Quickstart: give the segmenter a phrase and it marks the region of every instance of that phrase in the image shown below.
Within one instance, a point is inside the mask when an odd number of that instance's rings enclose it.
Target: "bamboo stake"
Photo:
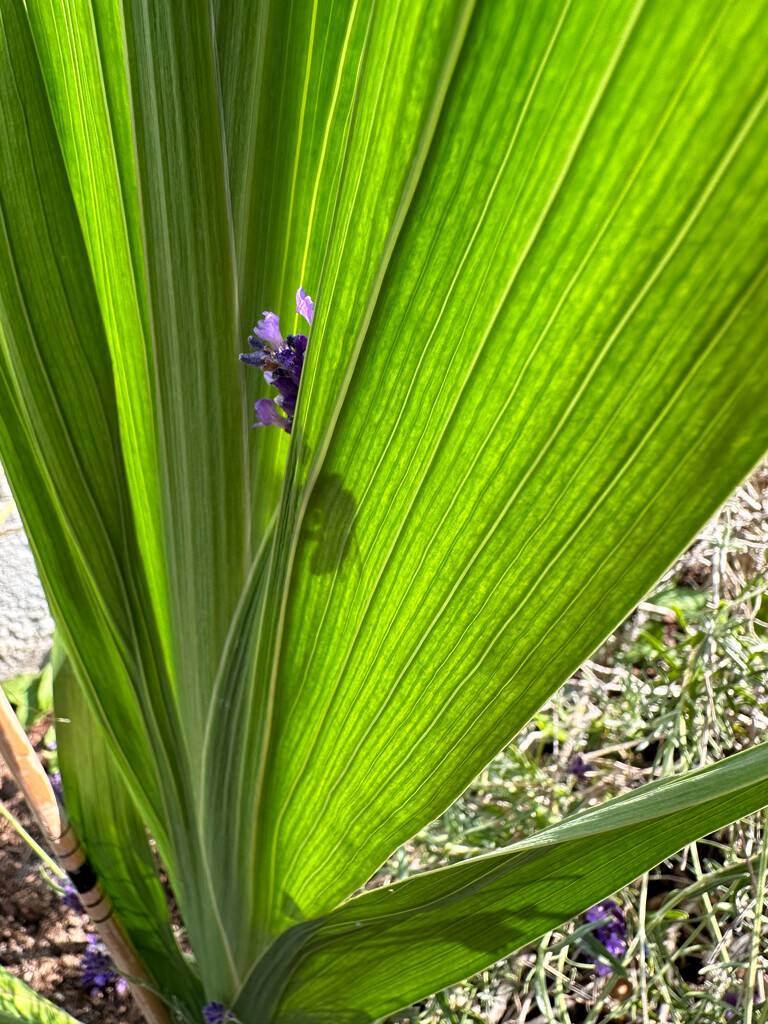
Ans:
[[[149,1024],[171,1024],[166,1006],[155,993],[137,982],[149,982],[146,972],[133,947],[119,922],[109,901],[96,876],[64,811],[59,805],[46,773],[4,692],[0,687],[0,751],[58,861],[69,876],[83,906],[119,971],[127,977],[132,995]]]

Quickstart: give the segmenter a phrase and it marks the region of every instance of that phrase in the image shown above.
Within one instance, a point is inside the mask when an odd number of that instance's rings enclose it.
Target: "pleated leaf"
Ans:
[[[64,3],[42,1],[28,5],[29,19],[88,253],[113,366],[122,444],[138,537],[152,590],[154,615],[163,623],[162,637],[168,645],[168,601],[155,415],[155,387],[150,339],[138,199],[119,6],[112,3],[68,0]]]
[[[250,697],[238,737],[241,778],[222,800],[223,759],[232,756],[214,716],[208,760],[207,833],[227,840],[217,854],[233,922],[238,912],[230,879],[251,879],[253,896],[241,899],[240,949],[255,920],[266,937],[329,909],[361,885],[392,850],[444,809],[643,595],[768,446],[768,406],[765,402],[768,216],[765,170],[768,24],[765,6],[736,2],[705,23],[684,4],[622,2],[603,5],[482,4],[446,10],[419,61],[442,41],[444,56],[418,87],[408,76],[428,67],[405,54],[421,13],[416,5],[373,15],[357,88],[334,220],[326,248],[281,513]],[[407,103],[419,95],[424,120],[405,131]],[[389,94],[407,81],[406,108]],[[395,51],[405,64],[397,73],[386,63]]]
[[[155,639],[141,612],[147,593],[135,536],[121,446],[111,362],[88,258],[23,5],[6,0],[0,6],[0,189],[2,221],[0,239],[0,443],[5,468],[24,520],[53,612],[94,706],[122,755],[123,769],[133,777],[143,808],[160,841],[168,829],[160,808],[157,774],[149,748],[153,708],[148,679],[156,674]]]
[[[634,605],[768,446],[767,248],[768,4],[739,0],[717,9],[670,0],[540,3],[457,0],[298,0],[294,3],[0,0],[0,450],[82,690],[169,873],[209,999],[249,999],[264,984],[263,1013],[324,1007],[321,976],[285,957],[398,846],[446,806]],[[251,402],[266,386],[236,358],[261,310],[273,309],[292,330],[294,290],[302,283],[317,301],[292,438],[252,428]],[[476,962],[453,957],[453,937],[406,983],[427,992]],[[356,1013],[379,1013],[390,968],[382,950],[381,990],[362,991]],[[483,963],[523,932],[489,933]],[[585,860],[573,906],[592,892]],[[708,826],[680,810],[680,835]],[[107,827],[81,816],[87,845]],[[642,847],[645,867],[661,851]]]
[[[348,237],[355,250],[347,254],[362,275],[356,283],[360,292],[377,285],[381,249],[392,245],[401,228],[404,211],[403,194],[410,196],[427,152],[446,89],[468,25],[471,6],[451,0],[392,5],[372,8],[365,48],[359,68],[337,207],[344,210],[339,237]],[[227,931],[239,961],[238,972],[251,961],[254,934],[260,947],[270,936],[261,932],[269,879],[262,867],[251,863],[264,839],[257,824],[264,783],[263,762],[265,735],[271,720],[273,697],[268,660],[283,612],[281,601],[267,601],[259,622],[258,673],[234,728],[227,710],[242,690],[242,676],[229,676],[223,683],[213,708],[205,758],[207,797],[204,833],[212,845],[209,861],[229,865],[214,873]],[[354,297],[340,295],[336,308],[339,344],[329,348],[322,376],[342,380],[348,346],[343,339],[369,314],[345,303]],[[283,528],[298,493],[295,489],[284,494],[283,517],[275,535],[277,550],[270,568],[273,589],[282,584],[289,539]],[[326,131],[337,134],[334,105],[326,111]],[[311,358],[301,385],[312,389],[313,362]],[[300,430],[292,435],[293,452],[305,448]],[[282,170],[279,187],[300,190]],[[300,17],[296,22],[297,47],[307,27]],[[231,761],[230,743],[239,754],[235,771],[222,760]],[[302,145],[302,121],[298,120],[295,145]],[[338,32],[355,31],[339,19]],[[314,164],[306,164],[311,177],[317,172]],[[298,162],[294,174],[301,174],[305,165]],[[431,40],[430,48],[420,45],[425,36]],[[342,252],[333,254],[334,263],[342,258]]]

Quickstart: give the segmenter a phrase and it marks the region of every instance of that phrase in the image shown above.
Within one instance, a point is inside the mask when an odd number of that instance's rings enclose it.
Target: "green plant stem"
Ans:
[[[647,872],[642,878],[638,910],[638,920],[639,924],[638,937],[639,972],[639,985],[640,989],[643,1024],[648,1024],[650,1018],[648,1000],[646,949],[646,922],[648,886],[649,876]]]
[[[728,961],[728,955],[724,948],[724,940],[723,935],[718,923],[711,900],[708,893],[703,893],[701,898],[705,908],[708,918],[709,925],[714,933],[717,945],[721,958],[726,964]],[[691,856],[695,869],[697,881],[702,879],[703,873],[696,843],[691,845]]]
[[[20,836],[40,858],[59,878],[66,879],[66,874],[50,856],[33,838],[24,828],[2,802],[0,802],[0,812],[9,822]]]
[[[760,816],[761,824],[761,839],[762,845],[758,869],[752,937],[746,987],[746,1002],[744,1014],[744,1024],[752,1024],[754,1007],[754,995],[757,972],[757,964],[760,953],[760,944],[762,929],[762,919],[765,896],[765,881],[768,868],[768,843],[766,843],[766,814],[764,810]],[[765,1019],[765,1005],[761,1013],[761,1018]]]

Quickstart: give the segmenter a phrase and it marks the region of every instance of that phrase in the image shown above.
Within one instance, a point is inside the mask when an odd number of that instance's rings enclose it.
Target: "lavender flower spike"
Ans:
[[[307,294],[304,288],[300,287],[296,294],[296,299],[297,313],[305,318],[310,327],[312,322],[314,307],[313,301]]]
[[[112,987],[121,994],[127,991],[127,982],[115,971],[115,966],[104,945],[96,935],[88,934],[87,939],[88,945],[82,959],[82,987],[88,990],[92,996],[96,996],[101,990]]]
[[[203,1010],[203,1018],[207,1024],[226,1024],[226,1022],[236,1021],[235,1015],[224,1007],[221,1003],[211,1002],[206,1005]]]
[[[60,895],[62,904],[66,907],[82,914],[83,908],[76,890],[71,883],[65,883]]]
[[[279,317],[275,314],[265,310],[263,314],[263,319],[259,320],[256,327],[253,332],[257,337],[273,346],[280,347],[285,343],[280,332]]]
[[[279,395],[273,400],[261,399],[255,403],[257,422],[252,426],[275,425],[291,433],[308,338],[303,334],[290,335],[284,339],[280,333],[278,316],[266,311],[248,340],[254,352],[240,354],[241,361],[255,366],[262,371],[266,383],[276,389]],[[312,300],[302,286],[297,293],[297,312],[311,324],[314,308]]]
[[[594,936],[603,946],[609,954],[615,958],[621,958],[627,951],[627,929],[626,922],[623,912],[617,903],[611,899],[607,899],[587,910],[584,916],[587,922],[601,922],[594,931]],[[612,973],[612,968],[608,965],[595,960],[595,970],[598,975],[605,976]]]
[[[273,425],[278,426],[290,433],[290,425],[287,418],[280,412],[274,401],[266,398],[256,402],[254,407],[258,421],[253,424],[254,427]]]

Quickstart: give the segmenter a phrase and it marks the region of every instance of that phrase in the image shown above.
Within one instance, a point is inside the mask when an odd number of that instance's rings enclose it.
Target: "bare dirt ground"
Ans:
[[[81,986],[81,960],[87,945],[88,920],[86,916],[64,906],[56,890],[46,882],[41,871],[41,861],[5,818],[0,818],[0,963],[40,994],[52,1000],[85,1024],[138,1024],[142,1019],[130,1005],[130,997],[112,992],[93,996]],[[42,837],[2,759],[0,759],[0,798],[5,806],[32,836],[43,845]],[[44,721],[34,728],[32,736],[38,750],[50,722]]]

